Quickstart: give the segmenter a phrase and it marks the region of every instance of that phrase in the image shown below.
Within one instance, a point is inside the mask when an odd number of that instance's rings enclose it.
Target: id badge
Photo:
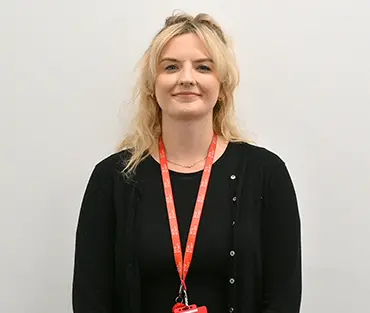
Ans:
[[[207,307],[205,306],[197,307],[197,305],[188,305],[183,304],[179,305],[175,305],[172,311],[174,313],[207,313]]]

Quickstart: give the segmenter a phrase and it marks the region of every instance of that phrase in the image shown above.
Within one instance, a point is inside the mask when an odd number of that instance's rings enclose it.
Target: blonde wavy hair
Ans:
[[[126,175],[131,174],[135,171],[140,162],[150,155],[150,151],[158,141],[161,134],[161,110],[155,98],[154,94],[157,69],[162,50],[169,41],[176,36],[189,33],[194,33],[203,41],[214,63],[220,82],[220,98],[213,109],[213,117],[214,131],[228,141],[233,142],[245,141],[242,137],[241,133],[235,122],[234,113],[235,109],[234,98],[234,92],[239,83],[239,71],[230,40],[212,17],[207,14],[199,14],[194,17],[184,13],[179,13],[166,18],[164,27],[158,32],[145,52],[138,64],[139,70],[139,76],[133,94],[133,101],[137,106],[137,112],[131,124],[129,132],[119,145],[118,150],[127,150],[130,154],[123,171]]]

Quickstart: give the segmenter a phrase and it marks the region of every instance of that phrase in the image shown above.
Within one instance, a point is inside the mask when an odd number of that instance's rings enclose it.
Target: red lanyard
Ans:
[[[181,289],[186,290],[185,280],[192,260],[198,229],[208,185],[214,158],[217,142],[217,135],[214,133],[212,141],[210,145],[199,189],[188,237],[184,259],[183,256],[180,238],[172,188],[168,167],[168,164],[164,144],[161,137],[159,141],[159,152],[162,176],[167,208],[172,240],[174,256],[181,283]]]

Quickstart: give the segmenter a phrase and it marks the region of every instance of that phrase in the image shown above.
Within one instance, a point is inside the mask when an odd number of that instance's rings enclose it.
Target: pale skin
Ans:
[[[205,159],[213,134],[213,109],[220,95],[220,83],[212,61],[204,44],[195,34],[184,34],[170,40],[163,50],[158,67],[158,74],[155,84],[155,95],[162,112],[162,133],[168,159],[182,165],[192,164],[200,160],[197,164],[190,168],[186,168],[169,163],[169,168],[174,171],[188,173],[204,169]],[[223,137],[218,136],[215,161],[224,153],[228,143]],[[151,154],[158,162],[158,146],[152,148]]]

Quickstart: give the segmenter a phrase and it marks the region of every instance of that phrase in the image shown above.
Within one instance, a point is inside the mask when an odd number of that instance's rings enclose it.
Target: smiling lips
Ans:
[[[174,96],[187,97],[201,96],[200,95],[200,94],[193,92],[178,92],[180,93],[175,93]]]

